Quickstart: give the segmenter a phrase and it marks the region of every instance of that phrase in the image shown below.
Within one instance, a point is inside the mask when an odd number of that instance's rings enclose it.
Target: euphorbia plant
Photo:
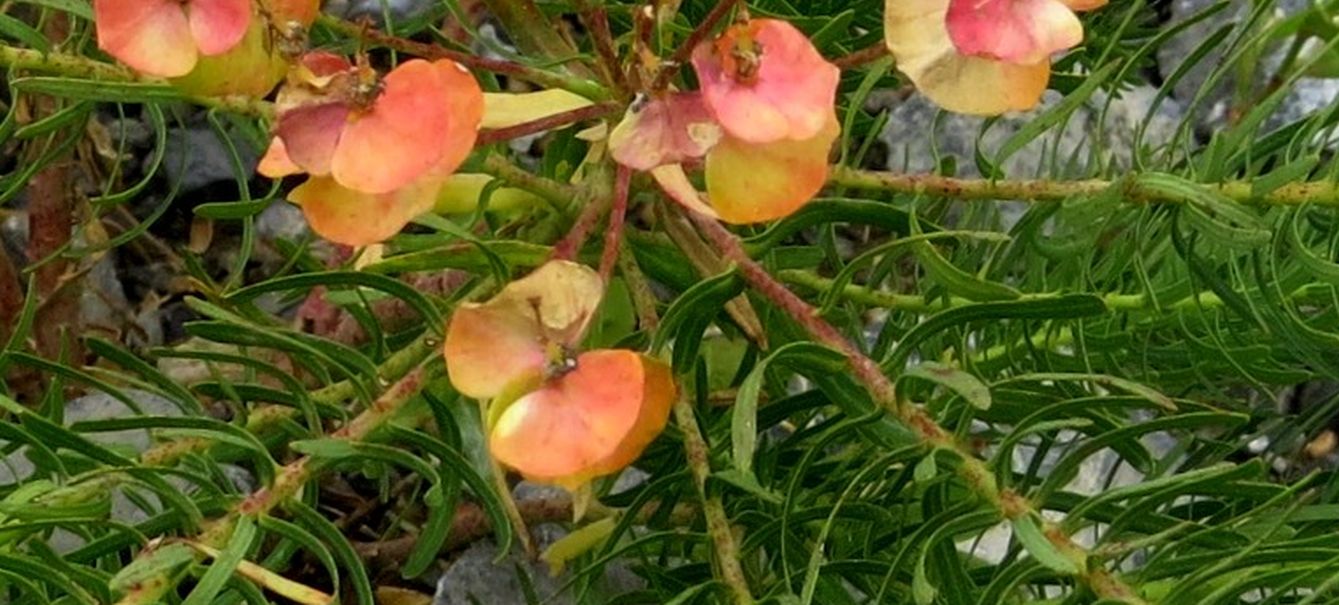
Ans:
[[[1335,522],[1316,474],[1284,486],[1256,460],[1237,465],[1239,446],[1273,430],[1233,407],[1238,391],[1324,373],[1334,342],[1334,207],[1332,111],[1283,126],[1252,146],[1293,73],[1200,155],[1195,127],[1177,129],[1175,144],[1122,154],[1084,147],[1022,179],[954,179],[955,157],[926,157],[934,175],[874,171],[883,118],[917,114],[899,100],[916,88],[947,110],[989,115],[1036,106],[1057,57],[1084,43],[1084,25],[1101,28],[1102,51],[1065,56],[1066,71],[1122,74],[1087,86],[1006,143],[1003,154],[1018,154],[1105,85],[1113,106],[1169,37],[1145,2],[1125,2],[1113,19],[1079,20],[1103,0],[918,0],[829,2],[461,0],[382,25],[317,16],[317,0],[92,0],[92,25],[84,1],[15,2],[0,32],[33,48],[0,44],[0,59],[16,70],[1,139],[24,150],[6,179],[6,244],[0,253],[1,370],[28,369],[49,380],[28,393],[0,386],[3,446],[37,466],[32,482],[0,487],[0,593],[16,602],[204,603],[257,598],[255,587],[304,604],[390,601],[402,586],[430,592],[431,569],[491,531],[503,549],[529,524],[598,517],[548,554],[551,561],[590,553],[575,584],[591,602],[775,603],[1150,603],[1318,601],[1333,582]],[[191,313],[190,344],[161,343],[145,361],[93,337],[83,358],[71,338],[32,347],[92,266],[69,260],[148,231],[153,245],[87,258],[98,266],[151,255],[191,273],[139,302],[146,315],[167,303]],[[232,147],[268,142],[259,170],[274,190],[239,173],[237,193],[141,175],[109,139],[142,116],[165,140],[196,103]],[[132,404],[153,390],[191,416],[66,424],[60,397],[88,383]],[[304,245],[271,236],[268,199],[295,202],[316,236],[344,246]],[[607,600],[586,577],[623,556],[648,580],[637,593]],[[1151,478],[1133,489],[1069,484],[1092,455]],[[104,517],[106,485],[131,490],[153,518],[130,529]],[[96,444],[84,432],[153,430],[156,446],[140,455]],[[1158,108],[1209,106],[1175,92],[1195,71],[1178,67],[1159,81]],[[11,219],[31,216],[26,265],[9,272]],[[1254,19],[1239,36],[1206,38],[1243,55],[1268,36]],[[61,560],[46,538],[67,525],[89,541]],[[1037,202],[1005,231],[993,199]],[[251,470],[256,489],[235,486],[219,462]],[[97,184],[94,201],[58,197],[69,184]],[[603,481],[631,465],[651,476],[644,483]],[[152,189],[161,212],[121,203]],[[188,242],[178,220],[174,198],[194,213]],[[483,14],[507,35],[475,40]],[[994,559],[974,549],[1002,533]],[[570,491],[517,489],[522,478]],[[1071,169],[1089,171],[1073,182],[1045,178]],[[71,30],[31,44],[46,27]],[[207,366],[174,369],[174,356]],[[1046,153],[1071,152],[1068,135]],[[974,149],[983,167],[995,149]]]

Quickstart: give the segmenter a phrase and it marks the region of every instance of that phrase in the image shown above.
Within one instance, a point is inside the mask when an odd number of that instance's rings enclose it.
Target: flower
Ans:
[[[326,53],[311,53],[304,56],[278,97],[276,135],[258,170],[271,178],[307,172],[312,178],[291,192],[288,199],[300,205],[315,230],[327,239],[349,245],[364,245],[384,240],[402,229],[412,218],[433,208],[438,190],[472,150],[483,114],[483,93],[475,80],[461,65],[449,60],[408,60],[381,79],[369,67],[352,65],[342,57]]]
[[[840,70],[823,58],[805,35],[788,22],[774,19],[757,19],[730,27],[716,40],[702,43],[694,50],[692,61],[700,81],[704,103],[730,136],[750,143],[766,143],[782,140],[810,140],[823,130],[833,109]]]
[[[723,134],[721,128],[705,104],[700,93],[678,93],[654,99],[643,99],[634,104],[623,121],[609,133],[609,147],[615,160],[634,170],[648,171],[664,165],[681,163],[702,157],[719,142]]]
[[[252,20],[252,6],[250,0],[94,0],[94,17],[99,47],[137,71],[153,76],[166,77],[184,76],[194,69],[199,57],[221,55],[238,45],[244,39]]]
[[[463,394],[480,399],[494,398],[515,383],[534,383],[542,378],[550,364],[578,346],[602,298],[604,285],[600,277],[585,266],[566,261],[553,261],[542,266],[524,278],[509,283],[496,297],[482,304],[464,303],[455,312],[443,347],[452,384]]]
[[[1107,0],[886,0],[884,17],[886,42],[899,67],[923,94],[944,108],[961,113],[995,115],[1014,110],[1028,110],[1037,104],[1049,81],[1051,56],[1080,44],[1083,38],[1082,25],[1073,11],[1092,10],[1105,4]]]
[[[449,323],[443,350],[450,379],[457,390],[470,397],[492,400],[488,433],[490,450],[496,459],[530,479],[555,484],[574,490],[593,478],[614,472],[632,463],[664,427],[677,390],[665,364],[629,350],[576,351],[603,296],[603,281],[592,269],[567,261],[551,261],[524,278],[511,282],[495,297],[481,304],[462,303]]]
[[[489,449],[497,460],[533,481],[555,484],[572,491],[594,478],[615,472],[631,464],[664,428],[677,391],[669,370],[664,364],[630,351],[618,350],[600,350],[582,354],[574,359],[574,370],[546,382],[542,386],[507,405],[493,424],[489,436]]]
[[[172,85],[188,94],[204,96],[242,95],[260,98],[269,94],[282,79],[287,69],[287,62],[283,55],[274,48],[267,23],[261,19],[253,19],[242,40],[230,50],[216,56],[200,56],[189,73],[181,77],[171,78]]]
[[[834,109],[839,69],[825,60],[799,30],[782,20],[759,19],[730,27],[718,39],[697,46],[692,59],[702,85],[701,92],[665,93],[637,103],[610,134],[609,147],[615,160],[631,168],[650,172],[668,195],[690,209],[730,223],[755,223],[787,216],[813,198],[827,181],[829,152],[840,130]],[[682,164],[705,156],[706,197],[702,196],[690,180]]]

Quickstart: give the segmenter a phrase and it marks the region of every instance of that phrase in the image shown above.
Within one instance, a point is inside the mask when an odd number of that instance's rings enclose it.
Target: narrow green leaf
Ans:
[[[975,376],[961,369],[950,365],[932,361],[926,361],[914,366],[907,368],[902,376],[918,378],[933,382],[952,390],[962,397],[971,405],[980,410],[990,410],[992,399],[989,387],[983,383]]]
[[[1034,515],[1028,514],[1014,519],[1012,523],[1014,533],[1027,551],[1041,564],[1057,572],[1069,575],[1073,575],[1079,572],[1078,564],[1059,550],[1044,533],[1038,520]]]
[[[257,528],[254,521],[250,517],[242,516],[236,518],[233,531],[226,545],[218,554],[192,590],[183,601],[181,605],[209,605],[231,579],[239,564],[244,561],[257,534]]]

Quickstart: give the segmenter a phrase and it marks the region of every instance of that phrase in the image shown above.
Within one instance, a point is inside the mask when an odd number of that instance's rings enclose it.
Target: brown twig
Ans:
[[[0,341],[7,341],[14,323],[24,303],[24,292],[18,271],[13,263],[7,250],[0,243]]]
[[[338,33],[358,39],[365,43],[390,49],[427,59],[450,59],[468,68],[488,71],[517,78],[548,88],[562,88],[594,100],[608,99],[608,91],[595,82],[582,78],[536,68],[511,61],[478,56],[396,36],[360,24],[326,16],[321,18],[322,23]]]
[[[504,128],[480,131],[476,144],[484,145],[536,134],[568,126],[580,122],[593,119],[602,118],[620,111],[621,106],[611,102],[604,102],[547,116],[543,118]]]
[[[842,70],[849,70],[859,67],[877,60],[889,54],[888,48],[882,40],[875,44],[843,56],[833,59],[832,63]]]
[[[69,245],[72,236],[79,196],[76,187],[77,163],[71,158],[62,156],[38,171],[28,184],[28,237],[27,256],[33,262],[43,262],[34,270],[36,294],[43,299],[33,329],[36,353],[53,361],[63,355],[72,360],[80,360],[78,336],[81,332],[79,325],[78,288],[64,288],[67,273],[75,269],[70,261],[55,256]],[[57,12],[45,23],[43,33],[54,43],[62,42],[69,36],[70,26],[68,15]],[[53,115],[62,108],[58,98],[39,94],[33,100],[33,119],[39,119]],[[45,152],[45,145],[35,144],[23,150],[28,161],[37,161]]]
[[[621,64],[616,51],[609,23],[607,10],[601,5],[593,6],[589,0],[579,0],[576,4],[582,22],[588,30],[602,70],[610,86],[624,99],[628,96],[629,87],[627,73]]]
[[[740,4],[739,0],[719,0],[716,5],[680,45],[661,68],[650,90],[655,91],[664,90],[683,64],[689,61],[693,52],[697,46],[711,34],[716,25],[726,17],[736,5]]]

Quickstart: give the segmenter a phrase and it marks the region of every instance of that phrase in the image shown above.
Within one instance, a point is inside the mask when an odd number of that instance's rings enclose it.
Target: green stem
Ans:
[[[866,286],[846,284],[841,291],[841,296],[849,301],[885,309],[915,313],[931,313],[974,304],[971,300],[958,297],[939,297],[927,298],[921,295],[901,294],[880,291]],[[1160,311],[1151,298],[1144,294],[1130,294],[1109,293],[1100,295],[1108,310],[1129,312],[1146,311]],[[783,282],[817,292],[827,292],[836,286],[836,281],[805,270],[784,270],[777,273],[777,277]],[[1215,292],[1204,291],[1161,305],[1160,310],[1165,312],[1221,307],[1224,303]],[[1288,296],[1297,302],[1323,302],[1327,296],[1321,284],[1309,285],[1298,288]],[[1024,301],[1049,300],[1059,298],[1061,294],[1049,293],[1025,293],[1017,300]]]
[[[561,210],[570,211],[574,203],[583,198],[586,192],[581,188],[535,175],[517,166],[500,154],[494,152],[483,159],[480,170],[513,186],[539,196],[552,203]]]
[[[1057,202],[1076,197],[1097,195],[1119,185],[1124,200],[1139,203],[1180,203],[1186,201],[1186,196],[1158,188],[1142,186],[1135,179],[1126,182],[1092,179],[1063,181],[1051,180],[1014,180],[960,179],[928,174],[902,174],[887,172],[867,171],[835,166],[829,176],[828,185],[857,190],[880,191],[948,198],[966,201],[1019,200],[1041,202]],[[1287,184],[1263,195],[1256,195],[1250,182],[1231,181],[1203,186],[1237,203],[1289,206],[1307,204],[1339,207],[1339,184],[1328,182],[1304,182]]]
[[[722,580],[730,590],[735,605],[751,605],[754,601],[741,565],[739,548],[719,495],[708,495],[706,483],[711,474],[708,446],[701,434],[690,399],[690,395],[685,391],[676,401],[673,411],[676,422],[683,436],[686,458],[694,479],[696,489],[703,506],[703,512],[716,556],[718,570]]]
[[[90,59],[82,56],[51,52],[44,53],[36,50],[0,45],[0,65],[17,69],[104,82],[148,84],[170,86],[168,81],[140,75],[122,67]],[[238,95],[217,97],[184,95],[180,97],[194,104],[240,114],[268,118],[273,116],[273,105],[265,100]]]

